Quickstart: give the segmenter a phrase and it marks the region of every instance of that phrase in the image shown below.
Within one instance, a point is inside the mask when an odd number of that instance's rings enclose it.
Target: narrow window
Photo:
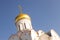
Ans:
[[[24,22],[25,30],[26,28],[26,24]]]
[[[18,25],[19,30],[20,32],[20,25]]]

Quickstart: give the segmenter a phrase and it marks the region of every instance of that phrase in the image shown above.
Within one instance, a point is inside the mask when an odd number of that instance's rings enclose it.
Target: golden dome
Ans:
[[[29,15],[21,13],[15,18],[15,22],[17,22],[22,19],[29,19],[30,21],[30,19]]]

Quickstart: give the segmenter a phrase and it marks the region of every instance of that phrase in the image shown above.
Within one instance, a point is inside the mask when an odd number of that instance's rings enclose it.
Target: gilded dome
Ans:
[[[29,19],[30,21],[30,19],[29,15],[21,13],[15,18],[15,22],[17,22],[22,19]]]

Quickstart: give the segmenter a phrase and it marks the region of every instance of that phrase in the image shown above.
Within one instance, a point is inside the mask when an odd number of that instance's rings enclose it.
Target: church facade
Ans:
[[[42,30],[40,30],[36,32],[33,28],[31,23],[31,19],[29,15],[21,13],[15,18],[15,24],[17,29],[17,33],[10,36],[8,40],[60,40],[60,38],[58,34],[52,29],[48,32],[46,33]]]

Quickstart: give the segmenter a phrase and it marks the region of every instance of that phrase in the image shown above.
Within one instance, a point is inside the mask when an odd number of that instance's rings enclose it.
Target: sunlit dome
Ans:
[[[25,14],[21,13],[15,18],[15,22],[17,22],[22,19],[29,19],[30,21],[30,18],[28,14]]]

